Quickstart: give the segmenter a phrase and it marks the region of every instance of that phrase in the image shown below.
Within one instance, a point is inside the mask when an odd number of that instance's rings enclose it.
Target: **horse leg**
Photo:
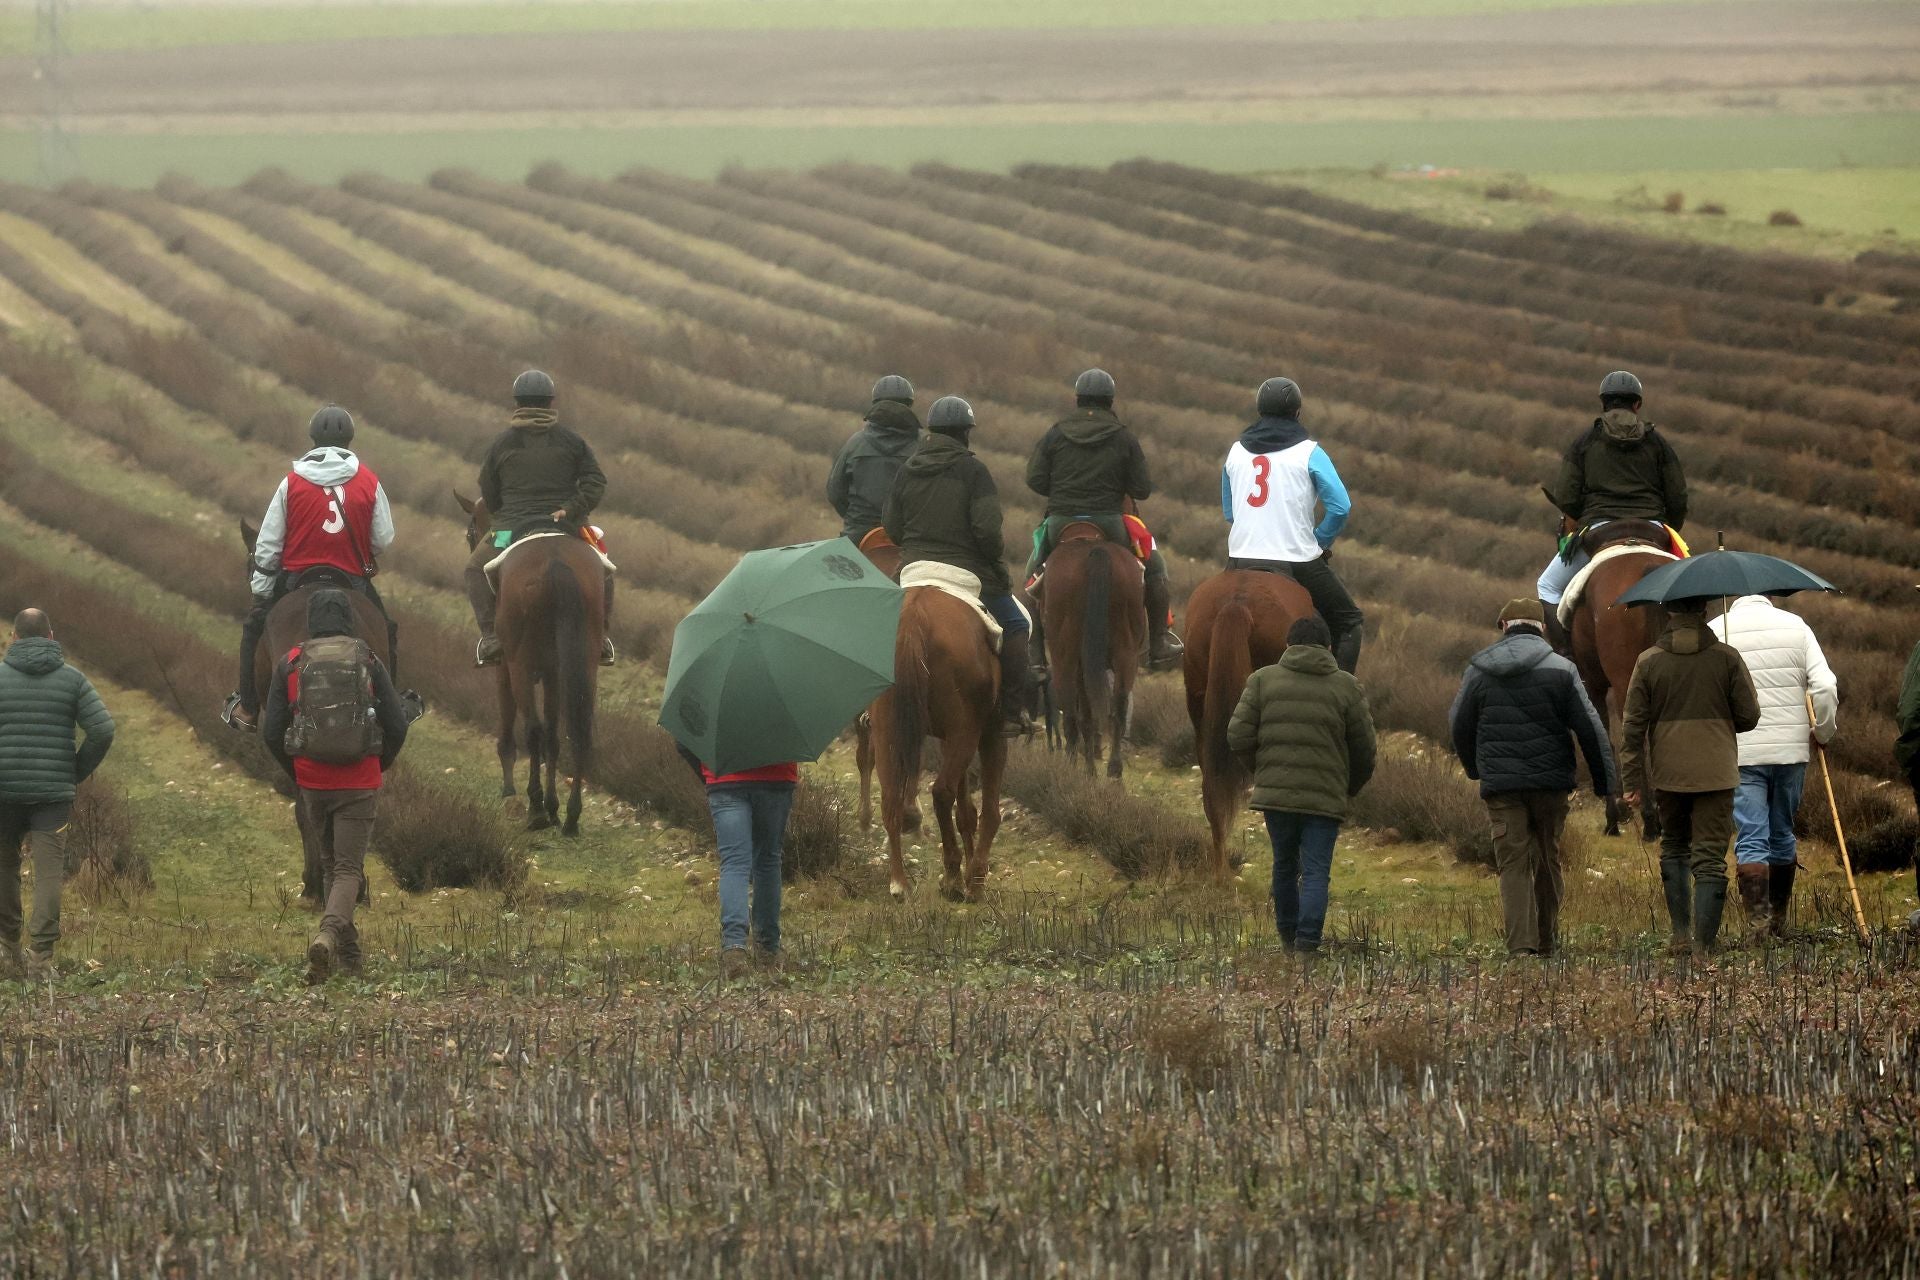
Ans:
[[[917,791],[919,780],[918,751],[911,753],[911,767],[903,767],[899,758],[903,753],[893,750],[894,724],[893,692],[887,692],[873,704],[869,724],[871,747],[880,786],[882,823],[886,833],[889,865],[889,894],[896,901],[904,900],[908,891],[908,880],[902,854],[902,831],[906,823],[907,798]]]
[[[870,829],[872,824],[871,792],[875,763],[870,713],[863,713],[856,721],[856,761],[859,778],[859,824],[864,831]]]
[[[961,868],[961,882],[962,896],[969,901],[978,900],[978,887],[972,882],[979,820],[979,812],[974,797],[974,780],[970,768],[955,797],[955,813]]]
[[[1602,691],[1601,697],[1591,699],[1603,718],[1603,730],[1613,748],[1617,762],[1621,745],[1613,739],[1624,722],[1624,689],[1609,688]],[[1609,793],[1605,805],[1607,826],[1604,833],[1611,838],[1622,836],[1621,821],[1623,809],[1618,796]]]
[[[309,819],[306,806],[299,798],[299,792],[296,787],[295,813],[297,828],[302,843],[303,863],[302,902],[312,906],[324,906],[327,890],[320,838]]]
[[[956,827],[955,803],[964,797],[967,770],[973,751],[963,748],[956,739],[942,739],[942,757],[939,771],[933,784],[932,799],[940,833],[943,867],[940,887],[942,895],[955,900],[964,896],[962,852]]]
[[[983,895],[989,873],[992,846],[1001,822],[1000,792],[1008,748],[1007,739],[990,730],[982,735],[979,752],[980,791],[978,820],[966,875],[966,893],[969,900],[976,901]]]
[[[499,705],[500,723],[496,746],[502,774],[502,799],[512,799],[516,794],[514,774],[517,757],[516,727],[517,705],[509,675],[503,670],[499,676]]]
[[[555,705],[558,701],[553,684],[548,684],[548,706],[542,718],[546,731],[545,788],[544,798],[549,825],[558,821],[561,766],[560,717],[562,713]]]
[[[1216,879],[1226,881],[1229,872],[1228,833],[1237,807],[1234,793],[1237,789],[1231,779],[1218,777],[1203,777],[1203,804],[1212,837],[1213,869]]]
[[[1130,724],[1132,704],[1132,689],[1117,690],[1113,700],[1111,727],[1111,747],[1107,770],[1108,779],[1119,781],[1123,778],[1123,757],[1125,740]]]
[[[527,830],[534,831],[545,829],[552,823],[545,805],[542,770],[545,733],[537,709],[529,708],[527,712],[527,750],[529,761],[529,778],[526,795],[527,809]]]

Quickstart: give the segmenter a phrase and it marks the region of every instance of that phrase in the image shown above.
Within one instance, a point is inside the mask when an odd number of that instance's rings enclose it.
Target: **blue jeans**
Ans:
[[[1264,816],[1274,853],[1272,889],[1277,927],[1283,942],[1296,951],[1313,951],[1319,947],[1329,898],[1329,884],[1335,846],[1341,823],[1337,819],[1316,815],[1266,810]]]
[[[991,595],[982,594],[981,603],[1006,632],[1016,634],[1026,633],[1031,629],[1028,619],[1011,594]]]
[[[1737,829],[1735,847],[1738,865],[1766,864],[1790,867],[1796,860],[1797,845],[1793,822],[1802,798],[1807,764],[1801,763],[1739,767],[1739,784],[1734,796],[1734,815]]]
[[[782,842],[795,791],[791,784],[748,784],[709,787],[708,801],[716,836],[720,867],[718,883],[723,949],[743,949],[747,945],[750,915],[754,941],[766,953],[778,952],[780,942],[781,868]]]

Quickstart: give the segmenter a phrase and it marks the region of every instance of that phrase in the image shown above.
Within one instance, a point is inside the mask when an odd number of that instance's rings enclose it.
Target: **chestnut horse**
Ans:
[[[873,743],[878,762],[890,871],[890,893],[898,901],[907,893],[907,876],[901,854],[901,836],[910,804],[917,796],[925,738],[940,740],[940,761],[931,796],[940,829],[943,860],[942,893],[951,899],[977,900],[984,891],[993,839],[1000,824],[1000,791],[1008,747],[999,730],[999,665],[982,618],[968,603],[934,587],[913,587],[905,592],[897,633],[894,686],[877,700],[872,710]],[[981,792],[977,811],[968,789],[968,770],[977,757]]]
[[[1646,549],[1619,555],[1599,565],[1589,577],[1567,627],[1573,657],[1590,698],[1602,718],[1617,755],[1627,690],[1639,656],[1654,644],[1665,624],[1666,611],[1658,606],[1617,606],[1618,598],[1653,570],[1671,562],[1663,529],[1650,522],[1634,522],[1645,526],[1645,535],[1611,541],[1608,546],[1640,546]],[[1660,825],[1650,788],[1641,801],[1643,837],[1650,840],[1660,835]],[[1609,795],[1606,803],[1607,835],[1621,835],[1619,797]],[[1570,518],[1564,531],[1573,532]]]
[[[548,828],[558,819],[558,766],[563,728],[572,752],[571,787],[562,834],[578,836],[584,774],[590,770],[599,655],[605,632],[604,568],[592,545],[572,535],[522,539],[496,572],[496,633],[503,648],[498,680],[500,726],[497,741],[504,798],[515,795],[515,715],[526,719],[529,767],[527,828],[532,831]],[[491,522],[483,502],[454,495],[469,515],[468,546],[475,547]]]
[[[1109,779],[1122,778],[1124,741],[1132,707],[1132,693],[1139,667],[1144,619],[1143,578],[1139,560],[1126,548],[1108,541],[1096,526],[1088,523],[1068,524],[1045,562],[1044,623],[1052,655],[1053,693],[1063,712],[1066,749],[1083,755],[1088,776],[1092,776],[1100,753],[1102,724],[1110,722],[1111,748],[1107,769]]]
[[[1188,631],[1182,671],[1202,776],[1203,804],[1211,830],[1214,874],[1224,879],[1229,867],[1227,845],[1229,829],[1251,786],[1251,778],[1227,745],[1227,728],[1252,671],[1277,661],[1287,648],[1286,637],[1294,622],[1315,612],[1307,590],[1289,577],[1265,571],[1226,570],[1203,581],[1191,595],[1185,612]]]
[[[872,710],[859,716],[855,722],[856,762],[859,779],[859,797],[858,817],[862,829],[870,829],[872,822],[871,792],[875,761],[872,733]],[[886,534],[883,528],[876,527],[863,537],[858,547],[874,567],[891,579],[898,580],[901,554],[898,547]],[[917,803],[911,803],[907,817],[905,829],[917,831],[920,825],[920,815]]]
[[[315,590],[334,588],[344,589],[352,603],[355,633],[391,673],[393,654],[388,623],[371,599],[350,586],[345,576],[322,569],[296,576],[304,581],[274,603],[256,651],[254,674],[256,706],[264,707],[274,671],[280,658],[307,639],[307,606]],[[325,902],[325,876],[317,833],[310,829],[303,804],[293,806],[303,846],[303,898],[315,906]],[[242,518],[241,533],[251,561],[258,529]]]

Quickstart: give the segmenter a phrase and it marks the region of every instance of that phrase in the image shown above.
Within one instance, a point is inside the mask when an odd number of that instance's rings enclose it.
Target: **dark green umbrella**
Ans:
[[[828,541],[750,552],[676,628],[659,723],[718,774],[768,765],[816,758],[874,698],[892,685],[895,641],[903,591],[842,536]]]
[[[1653,570],[1618,598],[1616,604],[1662,604],[1684,599],[1726,598],[1762,594],[1787,594],[1805,590],[1830,591],[1839,590],[1824,579],[1788,561],[1764,554],[1717,550],[1686,557]]]

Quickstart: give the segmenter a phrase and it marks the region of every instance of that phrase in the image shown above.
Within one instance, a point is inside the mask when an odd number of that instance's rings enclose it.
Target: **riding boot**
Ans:
[[[614,576],[610,570],[604,573],[603,604],[603,640],[600,663],[604,668],[616,665],[617,656],[611,632],[611,621],[613,609],[614,587]]]
[[[1147,666],[1150,671],[1168,670],[1180,662],[1183,651],[1171,629],[1170,586],[1166,577],[1149,575],[1144,582],[1145,611],[1147,615],[1149,646]]]
[[[1712,952],[1719,931],[1727,895],[1727,886],[1724,880],[1696,879],[1694,887],[1693,920],[1693,950],[1695,955],[1706,955]]]
[[[1019,737],[1031,733],[1032,727],[1027,711],[1028,685],[1030,677],[1029,633],[1007,631],[1002,634],[999,658],[1001,669],[1000,707],[1003,736]]]
[[[1797,862],[1784,865],[1770,865],[1767,892],[1770,910],[1769,929],[1774,937],[1784,937],[1789,904],[1797,870]]]
[[[1037,679],[1048,673],[1049,661],[1045,646],[1045,632],[1042,616],[1041,601],[1036,597],[1034,601],[1033,615],[1029,643],[1029,649],[1032,659],[1032,671]]]
[[[496,596],[492,585],[483,569],[470,563],[465,575],[467,593],[480,636],[476,651],[476,666],[487,666],[499,662],[500,646],[495,633]]]
[[[1756,934],[1766,930],[1770,923],[1769,899],[1771,886],[1770,879],[1771,868],[1764,864],[1739,864],[1736,869],[1739,896],[1750,926]]]
[[[1686,948],[1691,936],[1693,896],[1689,865],[1686,854],[1676,857],[1661,857],[1660,871],[1670,924],[1670,947]]]
[[[1335,638],[1332,649],[1339,669],[1349,674],[1355,674],[1363,640],[1363,627],[1355,626],[1346,630]]]
[[[1546,638],[1554,650],[1564,656],[1570,656],[1572,651],[1570,636],[1567,630],[1560,622],[1557,603],[1541,601]]]

